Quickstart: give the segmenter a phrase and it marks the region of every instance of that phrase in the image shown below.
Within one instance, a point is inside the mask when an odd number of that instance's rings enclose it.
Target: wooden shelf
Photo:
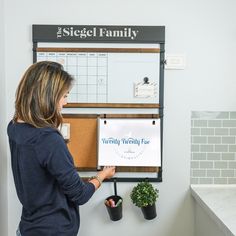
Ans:
[[[154,104],[146,103],[148,104],[142,103],[143,104],[139,103],[69,103],[63,107],[68,108],[160,108],[160,104]]]
[[[37,48],[36,51],[39,52],[92,52],[99,52],[104,53],[102,52],[113,53],[160,53],[160,49],[158,48],[59,48],[47,47],[45,48]]]

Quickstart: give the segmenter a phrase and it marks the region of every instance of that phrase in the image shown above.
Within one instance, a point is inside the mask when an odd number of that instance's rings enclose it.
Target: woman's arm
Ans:
[[[99,171],[96,176],[92,177],[89,181],[91,183],[95,186],[95,189],[98,189],[101,185],[104,180],[104,179],[108,179],[112,177],[113,175],[114,177],[115,171],[115,167],[113,166],[105,166],[102,171]]]

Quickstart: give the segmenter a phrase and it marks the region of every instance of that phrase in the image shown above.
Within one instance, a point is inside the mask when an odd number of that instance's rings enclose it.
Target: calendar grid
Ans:
[[[74,77],[75,80],[74,85],[69,95],[68,100],[69,103],[107,103],[108,99],[108,53],[78,52],[80,53],[62,52],[37,52],[37,61],[43,61],[45,60],[58,62],[58,63],[62,64],[65,70]]]

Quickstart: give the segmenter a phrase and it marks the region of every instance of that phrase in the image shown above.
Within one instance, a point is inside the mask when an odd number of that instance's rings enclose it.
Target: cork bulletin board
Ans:
[[[97,158],[96,160],[97,152],[97,116],[73,116],[69,117],[68,115],[64,115],[64,123],[70,123],[70,138],[67,144],[70,151],[73,157],[75,166],[80,170],[97,170]]]
[[[98,118],[103,116],[93,114],[95,115],[87,114],[63,114],[63,123],[70,123],[70,137],[67,143],[69,150],[73,157],[76,168],[80,171],[94,171],[100,168],[97,164],[98,162],[98,127],[97,129],[98,122]],[[121,166],[116,168],[118,172],[157,172],[159,169],[159,167],[139,167],[141,166],[133,167],[129,167]],[[114,114],[106,115],[107,118],[158,118],[158,115],[140,114],[132,114],[128,115],[120,114],[118,115]]]

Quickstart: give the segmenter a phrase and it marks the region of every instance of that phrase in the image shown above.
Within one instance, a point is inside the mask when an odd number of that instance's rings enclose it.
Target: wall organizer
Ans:
[[[140,181],[147,178],[151,181],[156,182],[162,182],[163,113],[164,95],[164,70],[165,26],[133,26],[99,25],[32,25],[33,51],[33,62],[45,60],[56,61],[62,64],[67,71],[75,77],[75,84],[70,92],[69,101],[64,110],[67,108],[74,109],[73,114],[66,112],[63,114],[64,122],[70,124],[70,135],[68,147],[72,154],[77,168],[83,172],[94,171],[100,168],[98,165],[98,139],[99,135],[98,124],[101,119],[158,119],[160,128],[159,138],[160,154],[160,162],[155,166],[132,166],[117,166],[117,173],[123,173],[123,175],[116,177],[116,181],[125,182],[135,181]],[[96,113],[92,112],[88,114],[79,114],[78,109],[89,109],[92,111],[96,108]],[[121,114],[115,113],[114,115],[114,110],[121,111]],[[112,114],[106,111],[112,109]],[[150,176],[149,173],[155,174]]]

